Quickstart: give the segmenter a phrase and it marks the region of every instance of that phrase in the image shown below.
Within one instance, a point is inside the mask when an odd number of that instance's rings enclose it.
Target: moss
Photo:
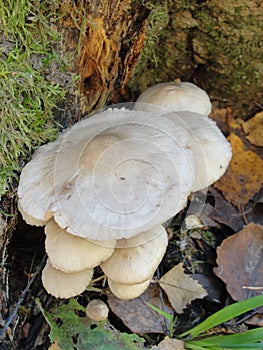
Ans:
[[[225,90],[224,97],[228,99],[232,96],[237,95],[241,96],[241,99],[251,99],[249,90],[260,91],[261,83],[263,77],[261,62],[263,57],[260,48],[260,38],[263,31],[263,26],[256,13],[253,13],[253,6],[251,1],[245,12],[243,4],[238,6],[238,1],[235,5],[233,4],[226,8],[216,7],[211,6],[202,12],[196,12],[195,16],[198,21],[199,30],[196,34],[196,39],[197,43],[202,43],[211,63],[205,75],[210,83],[213,84],[214,94],[220,95],[220,91]],[[212,15],[214,11],[222,14],[219,16]]]
[[[59,39],[57,33],[51,30],[49,20],[55,13],[56,9],[44,2],[36,0],[8,0],[0,3],[0,21],[2,30],[0,32],[1,47],[0,56],[0,96],[1,100],[0,123],[1,131],[0,162],[0,195],[6,194],[17,177],[22,166],[32,153],[33,149],[46,141],[55,140],[57,133],[57,125],[53,118],[52,111],[57,101],[63,97],[62,89],[58,85],[54,85],[45,79],[45,75],[47,66],[59,60],[51,48]],[[35,59],[40,56],[40,61]]]
[[[144,50],[137,65],[129,85],[135,96],[149,86],[159,82],[179,79],[194,82],[207,91],[214,101],[219,101],[223,107],[227,105],[233,108],[235,114],[245,117],[257,111],[256,105],[261,105],[262,95],[263,64],[262,43],[261,38],[263,34],[263,25],[260,14],[262,13],[263,5],[256,0],[250,0],[246,2],[239,0],[224,1],[220,0],[198,1],[182,1],[166,0],[166,7],[162,7],[162,11],[166,14],[164,25],[158,27],[158,21],[149,22],[147,29],[147,38]],[[152,14],[160,12],[160,4],[154,3]]]
[[[146,35],[147,39],[139,60],[136,66],[135,71],[132,76],[136,77],[130,81],[129,85],[132,91],[142,90],[141,91],[148,87],[148,82],[152,80],[150,76],[155,76],[155,83],[159,82],[156,72],[162,63],[162,57],[158,51],[158,47],[163,38],[162,34],[167,26],[169,19],[168,10],[166,1],[144,1],[143,5],[147,7],[151,12],[148,18],[146,26]],[[137,79],[135,78],[140,75],[144,70],[143,79]]]

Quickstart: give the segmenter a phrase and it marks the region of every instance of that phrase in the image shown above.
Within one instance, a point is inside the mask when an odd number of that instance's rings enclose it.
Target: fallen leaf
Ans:
[[[263,314],[255,314],[257,315],[253,315],[252,317],[245,321],[246,324],[260,327],[263,327]]]
[[[209,116],[212,120],[214,120],[220,129],[225,135],[228,134],[231,127],[230,122],[229,124],[230,118],[233,119],[231,110],[229,107],[225,108],[218,108],[216,107],[214,102],[213,107],[213,109]]]
[[[249,205],[247,205],[244,207],[245,217],[246,217],[247,223],[252,222],[253,222],[256,224],[258,224],[263,225],[263,214],[262,216],[263,210],[263,204],[261,203],[249,203]]]
[[[252,118],[242,124],[243,129],[249,142],[257,146],[263,147],[263,112],[259,112],[261,113],[258,113]]]
[[[170,302],[174,309],[178,314],[182,313],[184,308],[193,300],[197,298],[201,298],[206,297],[207,293],[203,287],[196,281],[192,279],[189,275],[185,274],[182,263],[175,266],[170,270],[160,279],[159,283],[166,293]]]
[[[238,212],[236,208],[233,204],[229,202],[222,196],[220,192],[212,188],[210,190],[213,195],[214,199],[214,206],[210,214],[210,218],[219,223],[227,226],[234,230],[236,232],[242,229],[244,224],[243,221],[242,214]]]
[[[162,316],[149,307],[146,303],[147,302],[168,313],[172,315],[174,311],[164,294],[163,299],[163,305],[160,296],[160,290],[158,284],[151,284],[148,288],[140,297],[129,300],[123,300],[119,299],[110,293],[108,297],[108,303],[111,310],[114,314],[118,316],[127,327],[133,332],[138,334],[153,333],[160,333],[167,334],[167,320]]]
[[[262,226],[250,223],[239,232],[225,239],[217,249],[217,263],[218,267],[214,268],[214,272],[219,278],[223,280],[227,287],[228,292],[234,300],[238,301],[257,295],[262,294],[263,290],[263,230]]]
[[[233,155],[232,159],[226,172],[222,178],[214,184],[214,187],[220,190],[228,201],[231,201],[234,205],[238,206],[247,204],[250,199],[259,191],[262,184],[263,160],[255,153],[247,148],[239,137],[234,134],[230,134],[229,138],[228,138],[231,143]]]
[[[155,350],[185,350],[184,343],[183,341],[175,339],[170,338],[167,336],[157,345],[159,346],[154,346],[150,349]]]
[[[208,294],[206,298],[206,300],[208,300],[217,303],[223,303],[225,296],[225,290],[223,282],[218,279],[214,274],[196,273],[191,275],[191,277],[204,287]]]

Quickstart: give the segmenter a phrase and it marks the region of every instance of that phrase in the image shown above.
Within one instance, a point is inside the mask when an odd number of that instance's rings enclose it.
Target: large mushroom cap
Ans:
[[[212,106],[209,97],[205,91],[193,84],[188,82],[168,82],[156,84],[150,87],[141,93],[137,100],[140,105],[139,109],[146,111],[152,111],[152,105],[163,107],[164,109],[171,110],[175,112],[180,111],[189,111],[197,113],[201,115],[206,116],[211,112]],[[136,104],[135,107],[136,110]]]
[[[157,224],[161,224],[173,216],[185,206],[193,182],[192,153],[189,147],[189,134],[180,126],[175,127],[173,122],[165,117],[160,118],[148,113],[123,109],[109,109],[89,118],[83,120],[61,134],[57,141],[41,147],[22,171],[18,190],[19,204],[23,212],[35,219],[44,222],[48,220],[53,215],[58,225],[74,235],[96,240],[110,240],[130,237],[148,229]]]
[[[209,186],[220,178],[224,174],[232,156],[231,146],[214,121],[208,118],[204,118],[200,115],[195,113],[184,111],[185,112],[180,112],[165,114],[166,117],[174,121],[178,125],[186,129],[189,133],[191,141],[191,148],[193,153],[194,163],[194,180],[192,190],[193,192],[207,188]]]
[[[101,267],[106,276],[111,280],[123,284],[137,284],[145,281],[152,277],[163,257],[168,243],[167,234],[163,226],[157,225],[151,229],[128,239],[122,239],[117,242],[116,249],[109,259],[100,264]]]
[[[93,269],[87,269],[79,272],[73,273],[66,273],[62,271],[58,270],[53,267],[48,259],[46,264],[42,272],[42,282],[44,287],[48,293],[58,298],[69,298],[77,295],[82,293],[86,288],[90,282],[92,278],[93,273]]]
[[[46,237],[45,244],[47,254],[53,267],[59,270],[69,273],[80,271],[98,266],[103,261],[110,257],[114,251],[116,240],[106,241],[92,241],[70,234],[63,229],[59,227],[52,218],[47,224],[45,228]]]

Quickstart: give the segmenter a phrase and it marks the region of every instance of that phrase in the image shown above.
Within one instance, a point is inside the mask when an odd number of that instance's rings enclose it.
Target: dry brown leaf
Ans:
[[[197,298],[201,298],[206,297],[207,293],[203,287],[196,281],[192,279],[189,275],[185,274],[182,263],[175,266],[164,275],[159,281],[161,286],[166,293],[171,304],[176,312],[180,314],[186,306],[188,304],[193,300]]]
[[[230,201],[235,205],[244,205],[259,191],[262,184],[263,164],[263,160],[255,153],[247,148],[239,137],[234,134],[230,134],[229,138],[228,138],[231,143],[233,156],[229,166],[224,176],[213,185],[223,193],[225,198]]]
[[[257,113],[254,117],[243,123],[242,127],[246,135],[246,137],[249,141],[251,143],[257,146],[263,146],[263,112],[259,112],[261,113]]]
[[[225,239],[221,245],[217,249],[217,261],[218,267],[214,269],[215,274],[225,282],[229,293],[233,299],[239,301],[262,293],[263,289],[263,230],[262,226],[251,223],[237,233]]]
[[[225,108],[217,108],[217,105],[216,107],[214,102],[213,104],[213,109],[209,116],[212,120],[214,120],[222,132],[226,135],[228,135],[231,126],[229,122],[230,118],[232,119],[232,112],[230,108],[229,107]]]
[[[150,349],[155,350],[185,350],[184,343],[183,341],[175,339],[170,338],[167,336],[157,345],[159,346],[154,346]]]
[[[221,224],[223,224],[231,228],[236,232],[242,229],[243,227],[243,219],[241,214],[239,213],[234,205],[226,200],[219,191],[211,187],[209,191],[213,194],[214,200],[214,206],[211,211],[210,215],[210,219],[211,219]]]
[[[122,321],[132,332],[140,334],[151,333],[167,333],[167,321],[158,313],[149,307],[146,303],[147,302],[168,313],[172,315],[174,311],[169,303],[165,295],[163,296],[164,306],[162,303],[160,297],[160,289],[158,284],[150,284],[147,290],[139,297],[134,299],[128,300],[123,300],[119,299],[110,293],[108,297],[108,303],[113,313],[119,317]]]
[[[263,327],[263,314],[255,314],[257,315],[253,315],[252,317],[245,321],[246,324],[260,327]]]

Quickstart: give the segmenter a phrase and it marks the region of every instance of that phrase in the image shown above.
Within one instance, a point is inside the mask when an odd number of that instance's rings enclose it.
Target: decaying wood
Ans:
[[[112,103],[119,102],[125,98],[125,86],[129,79],[134,66],[143,47],[145,35],[145,22],[150,11],[140,4],[133,5],[131,0],[119,1],[115,2],[114,0],[101,2],[88,1],[77,4],[68,8],[67,15],[62,25],[65,33],[65,50],[68,50],[69,47],[78,54],[75,66],[75,70],[79,77],[79,88],[81,95],[81,101],[82,109],[86,112],[103,107],[108,102]]]

